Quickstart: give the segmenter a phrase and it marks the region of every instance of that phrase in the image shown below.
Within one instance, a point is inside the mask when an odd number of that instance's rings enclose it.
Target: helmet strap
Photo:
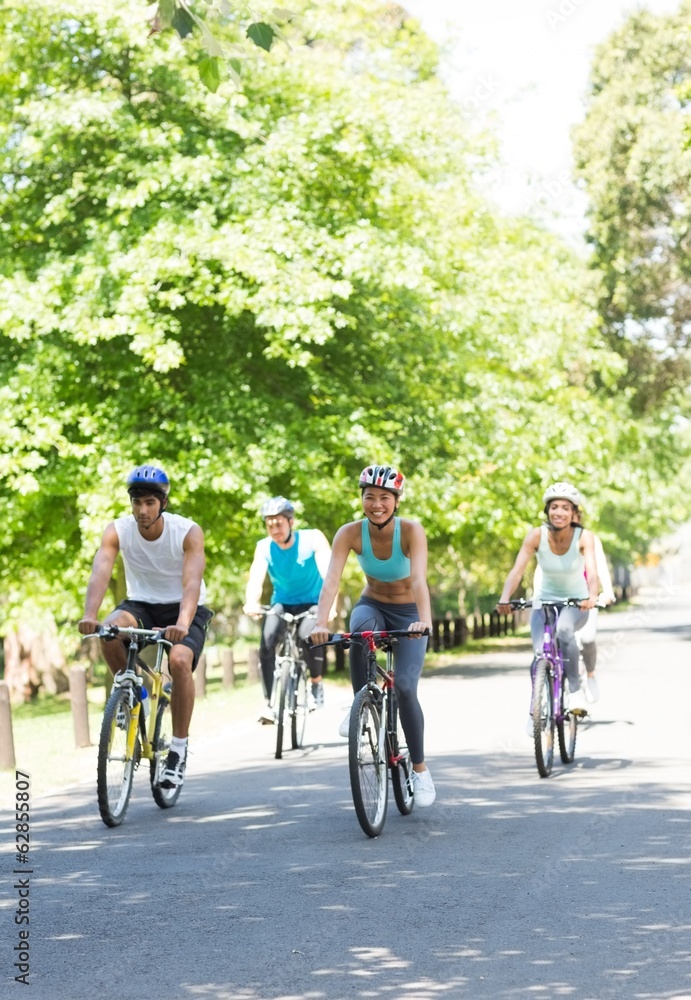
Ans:
[[[377,529],[381,530],[389,524],[393,520],[396,515],[398,508],[398,498],[396,504],[392,513],[388,519],[384,522],[380,524],[372,521],[371,519],[367,518],[370,523],[374,525]]]

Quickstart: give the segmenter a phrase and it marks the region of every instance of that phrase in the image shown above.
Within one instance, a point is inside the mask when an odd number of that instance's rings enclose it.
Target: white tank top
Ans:
[[[190,529],[195,525],[195,521],[175,514],[163,513],[163,532],[158,539],[150,541],[141,536],[134,515],[127,515],[113,521],[117,533],[125,569],[127,594],[128,599],[157,604],[178,603],[182,600],[183,542]],[[205,584],[202,579],[199,604],[204,604],[206,596]]]

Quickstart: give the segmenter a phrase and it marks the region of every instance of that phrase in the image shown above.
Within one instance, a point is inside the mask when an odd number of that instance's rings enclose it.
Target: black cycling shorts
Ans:
[[[137,627],[144,629],[154,629],[176,625],[179,615],[180,603],[157,604],[138,601],[126,600],[117,606],[109,618],[118,611],[126,611],[137,619]],[[181,644],[191,649],[194,655],[192,670],[194,671],[204,646],[209,623],[214,613],[204,605],[199,605],[192,621],[187,635]]]

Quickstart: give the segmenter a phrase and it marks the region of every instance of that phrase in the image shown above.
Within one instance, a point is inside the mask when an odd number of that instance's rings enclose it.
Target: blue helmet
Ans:
[[[145,491],[160,495],[165,498],[169,495],[170,483],[167,474],[160,468],[150,465],[141,465],[131,471],[127,478],[127,490],[130,495],[141,495]]]

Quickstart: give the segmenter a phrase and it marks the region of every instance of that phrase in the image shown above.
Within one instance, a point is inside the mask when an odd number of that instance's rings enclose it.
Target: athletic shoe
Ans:
[[[273,709],[268,705],[267,705],[265,709],[261,712],[258,721],[263,725],[271,725],[275,724],[276,719],[276,715]]]
[[[338,731],[340,736],[347,739],[349,737],[350,719],[351,711],[349,708],[348,712],[342,721],[339,727]]]
[[[584,690],[587,702],[592,704],[599,699],[599,689],[595,676],[588,676],[584,682]]]
[[[311,682],[311,702],[310,707],[315,709],[323,707],[324,703],[324,695],[323,682]]]
[[[578,690],[570,693],[568,697],[567,710],[577,715],[583,715],[587,714],[587,705],[585,693],[581,690]]]
[[[418,808],[426,808],[431,806],[435,800],[436,796],[436,790],[429,769],[422,772],[413,771],[413,780],[414,802]]]
[[[181,760],[179,754],[175,751],[169,750],[160,786],[164,788],[174,788],[182,785],[184,781],[184,775],[186,764],[186,759]]]

